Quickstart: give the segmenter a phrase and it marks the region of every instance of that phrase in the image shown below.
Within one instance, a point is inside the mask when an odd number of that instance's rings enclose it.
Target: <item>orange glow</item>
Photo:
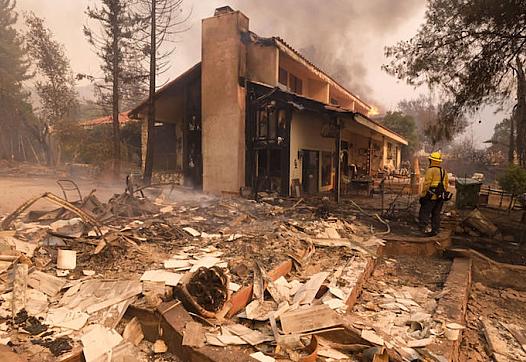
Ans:
[[[379,109],[377,107],[373,106],[372,105],[368,112],[368,116],[375,116],[379,114]]]

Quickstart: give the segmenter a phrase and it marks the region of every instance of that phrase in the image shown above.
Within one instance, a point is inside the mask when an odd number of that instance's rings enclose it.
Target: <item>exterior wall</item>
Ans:
[[[367,166],[367,156],[362,154],[360,150],[367,150],[369,147],[369,137],[366,137],[355,132],[356,130],[345,129],[342,133],[342,140],[348,142],[350,146],[349,155],[349,164],[354,164],[359,170],[359,172],[364,172]]]
[[[244,185],[245,177],[245,90],[239,86],[239,77],[245,75],[246,61],[246,50],[241,41],[241,32],[248,31],[248,18],[238,11],[219,15],[203,20],[202,27],[202,144],[203,166],[203,191],[208,192],[239,192],[240,187]]]
[[[366,115],[370,112],[371,108],[367,107],[358,99],[340,90],[334,86],[330,86],[330,90],[329,91],[331,99],[336,99],[339,105],[343,107],[351,110]]]
[[[184,95],[183,90],[179,90],[168,96],[158,98],[155,103],[156,109],[156,121],[164,123],[176,124],[176,137],[172,140],[176,145],[176,167],[177,171],[181,171],[183,167],[183,141],[184,109]],[[148,132],[147,125],[147,113],[140,113],[141,123],[141,138],[142,160],[142,170],[144,170],[145,165],[146,149]]]
[[[342,133],[342,140],[347,142],[351,145],[349,153],[349,164],[355,164],[362,173],[366,168],[367,156],[362,153],[369,148],[369,141],[380,146],[380,150],[376,152],[377,157],[373,157],[371,168],[373,175],[380,169],[382,169],[386,166],[392,169],[399,169],[401,160],[401,144],[387,137],[382,136],[375,132],[368,129],[361,125],[352,123],[354,124],[347,124]],[[388,159],[388,143],[391,143],[394,155],[392,159]]]
[[[247,47],[247,75],[250,80],[264,83],[275,87],[278,83],[279,55],[278,49],[273,46],[264,46],[257,44],[249,43]]]
[[[299,179],[301,185],[302,180],[302,162],[298,157],[299,150],[309,150],[335,152],[335,139],[322,137],[321,132],[324,121],[322,117],[316,113],[304,112],[293,112],[291,123],[290,140],[290,184],[292,184],[292,179]],[[320,170],[318,177],[320,187],[320,191],[327,191],[333,188],[333,177],[331,177],[331,185],[328,187],[321,187],[321,156],[319,168]]]
[[[307,93],[309,97],[323,102],[327,104],[331,103],[330,102],[329,95],[329,85],[328,83],[309,78],[307,83],[307,87],[308,91]]]
[[[329,84],[323,81],[319,78],[307,68],[280,51],[279,56],[279,67],[281,67],[291,74],[292,74],[302,80],[303,86],[303,90],[302,95],[325,103],[329,103]]]
[[[352,94],[324,73],[314,67],[303,58],[297,54],[288,47],[283,44],[278,42],[278,46],[280,50],[280,63],[290,63],[290,61],[296,65],[303,68],[310,75],[306,78],[313,77],[329,84],[331,92],[340,94],[341,95],[334,98],[340,98],[346,108],[347,108],[350,101],[355,103],[356,111],[363,111],[362,114],[368,114],[371,109],[371,107]]]

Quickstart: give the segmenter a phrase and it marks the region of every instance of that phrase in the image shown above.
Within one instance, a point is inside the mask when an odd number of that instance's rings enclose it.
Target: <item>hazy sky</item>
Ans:
[[[385,62],[384,47],[414,35],[422,22],[425,9],[425,1],[420,0],[223,0],[184,0],[184,12],[192,11],[189,20],[184,26],[190,28],[178,36],[176,51],[171,58],[171,68],[160,81],[173,78],[200,60],[201,19],[212,15],[216,7],[229,5],[244,12],[250,19],[250,29],[262,36],[280,35],[291,45],[306,54],[323,69],[334,75],[363,99],[386,110],[393,109],[400,100],[415,98],[421,93],[429,93],[425,88],[416,90],[386,74],[380,67]],[[87,6],[99,4],[99,0],[17,0],[18,11],[34,11],[38,16],[43,17],[59,42],[63,43],[75,73],[99,74],[99,64],[82,32],[82,26],[89,23],[84,12]],[[475,141],[479,143],[489,138],[493,132],[494,125],[503,115],[495,116],[487,110],[472,118],[476,120],[469,134],[473,133]]]

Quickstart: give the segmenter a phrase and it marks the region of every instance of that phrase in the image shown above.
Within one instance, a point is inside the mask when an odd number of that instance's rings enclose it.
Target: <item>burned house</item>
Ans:
[[[309,61],[279,37],[263,38],[250,31],[249,20],[244,14],[229,7],[217,8],[214,16],[202,20],[202,61],[157,91],[154,148],[154,169],[156,173],[175,174],[184,184],[191,185],[206,192],[225,192],[236,193],[243,188],[277,191],[283,195],[326,192],[339,188],[341,181],[364,176],[374,177],[385,169],[398,169],[400,164],[401,147],[408,144],[401,136],[369,118],[373,108]],[[143,156],[146,148],[148,107],[146,100],[131,112],[131,116],[142,120]]]

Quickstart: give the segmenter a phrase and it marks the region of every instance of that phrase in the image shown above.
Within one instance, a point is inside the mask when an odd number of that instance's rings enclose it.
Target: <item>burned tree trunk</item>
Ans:
[[[515,160],[515,153],[516,149],[515,144],[515,108],[510,118],[510,131],[509,140],[508,159],[509,164],[513,164]]]
[[[517,57],[516,61],[517,69],[517,100],[515,124],[516,130],[515,146],[517,153],[518,161],[521,166],[526,167],[526,76],[524,70],[522,61]]]
[[[113,174],[116,180],[118,179],[120,174],[120,135],[119,112],[119,76],[120,78],[119,69],[119,56],[120,52],[119,47],[120,30],[117,17],[112,22],[113,31],[114,35],[112,41],[112,54],[113,52],[112,67],[113,84],[112,91],[112,112],[113,140]]]
[[[143,180],[144,184],[150,184],[151,182],[153,171],[154,147],[155,106],[156,71],[156,50],[157,46],[156,39],[156,0],[151,0],[151,24],[150,57],[149,91],[148,108],[147,135],[147,142]]]

